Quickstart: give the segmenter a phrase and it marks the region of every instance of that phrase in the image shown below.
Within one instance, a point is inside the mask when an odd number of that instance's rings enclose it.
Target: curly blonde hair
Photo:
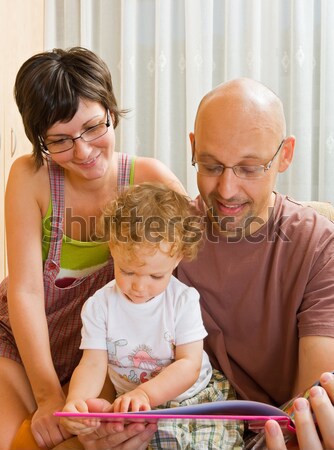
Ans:
[[[162,251],[161,244],[170,243],[167,247],[169,256],[176,256],[190,260],[194,259],[197,255],[202,238],[203,230],[201,219],[197,214],[188,197],[179,193],[164,185],[151,183],[141,183],[143,184],[130,186],[120,193],[116,199],[108,203],[103,212],[102,219],[104,234],[112,248],[120,248],[126,252],[129,257],[137,259],[138,251],[144,246],[154,252],[158,249]]]

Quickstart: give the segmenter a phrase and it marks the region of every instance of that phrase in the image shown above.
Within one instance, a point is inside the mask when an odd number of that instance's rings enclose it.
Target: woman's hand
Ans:
[[[296,399],[294,403],[295,411],[295,422],[298,442],[298,446],[285,445],[282,432],[278,424],[274,421],[268,421],[265,426],[266,434],[266,441],[268,450],[283,450],[297,448],[301,450],[334,450],[334,408],[332,402],[334,402],[334,376],[330,373],[324,373],[320,378],[320,383],[322,387],[316,386],[311,388],[309,402],[303,398]],[[318,433],[313,418],[312,411],[314,415],[321,434],[321,439]]]
[[[103,422],[93,433],[86,435],[78,436],[79,440],[86,450],[110,450],[114,449],[121,450],[146,450],[154,434],[157,430],[157,424],[133,423],[125,426],[123,423]],[[112,408],[111,404],[105,400],[99,399],[86,400],[90,412],[110,412]]]
[[[60,423],[59,418],[54,416],[53,413],[63,409],[64,403],[64,399],[53,400],[49,399],[41,404],[40,403],[37,410],[33,416],[31,428],[34,438],[39,447],[43,449],[51,449],[58,444],[72,436]]]

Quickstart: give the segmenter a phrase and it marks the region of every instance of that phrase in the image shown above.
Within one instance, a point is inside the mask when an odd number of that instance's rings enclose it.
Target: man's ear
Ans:
[[[278,172],[283,172],[287,170],[291,163],[293,158],[295,145],[295,137],[293,136],[288,136],[285,140],[282,147],[281,151],[281,155],[279,165]]]
[[[191,145],[192,156],[192,160],[194,160],[195,144],[195,137],[193,132],[190,132],[189,135],[189,137]]]

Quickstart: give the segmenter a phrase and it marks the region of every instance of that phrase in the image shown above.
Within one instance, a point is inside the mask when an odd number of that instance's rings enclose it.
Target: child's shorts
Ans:
[[[161,420],[158,425],[158,429],[147,450],[159,450],[163,449],[174,450],[239,450],[243,449],[243,439],[244,425],[243,421],[227,420],[202,421],[198,420],[187,420],[178,421]],[[190,405],[225,400],[234,400],[237,398],[234,390],[224,375],[220,372],[214,369],[211,379],[207,387],[195,396],[179,403],[171,401],[161,406],[165,408]]]

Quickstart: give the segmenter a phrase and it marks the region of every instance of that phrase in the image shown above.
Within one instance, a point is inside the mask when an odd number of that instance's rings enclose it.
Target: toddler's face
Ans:
[[[153,253],[151,248],[142,246],[135,259],[131,259],[127,253],[125,248],[116,247],[110,249],[114,260],[115,279],[118,286],[122,292],[128,299],[134,303],[145,303],[161,293],[166,289],[174,269],[178,264],[181,258],[178,255],[170,256],[167,248],[158,249]]]

